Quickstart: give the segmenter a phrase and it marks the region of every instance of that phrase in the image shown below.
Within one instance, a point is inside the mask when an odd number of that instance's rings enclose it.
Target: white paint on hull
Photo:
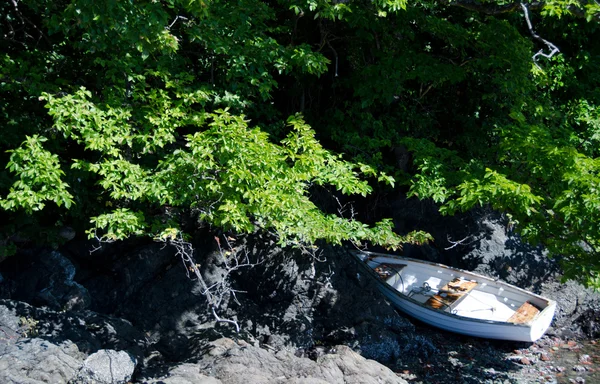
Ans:
[[[423,322],[442,329],[471,336],[495,339],[531,342],[540,338],[551,324],[557,303],[553,301],[511,285],[474,273],[448,267],[443,265],[406,258],[367,252],[362,252],[356,255],[363,263],[372,276],[379,281],[378,288],[398,309]],[[424,303],[432,296],[441,292],[440,289],[449,282],[457,278],[466,281],[477,281],[476,287],[467,293],[454,304],[444,308],[435,309]],[[513,323],[508,321],[526,301],[541,310],[535,317],[524,323]],[[372,269],[383,264],[393,264],[398,269],[383,281]]]

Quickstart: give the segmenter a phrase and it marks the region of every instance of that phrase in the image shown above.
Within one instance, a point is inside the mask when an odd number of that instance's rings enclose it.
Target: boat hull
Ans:
[[[545,332],[553,319],[554,309],[547,311],[543,314],[544,318],[537,319],[536,323],[533,326],[508,323],[502,323],[493,321],[475,320],[454,316],[434,310],[429,309],[417,303],[411,302],[392,292],[384,286],[379,285],[379,289],[386,298],[398,309],[404,313],[425,323],[444,330],[465,335],[483,338],[529,342],[533,342],[539,339]]]
[[[396,288],[382,280],[362,259],[358,257],[362,265],[377,282],[378,289],[396,308],[408,315],[434,327],[460,334],[477,337],[493,339],[532,342],[537,340],[545,333],[552,321],[556,306],[555,302],[505,283],[498,282],[487,277],[437,264],[429,263],[406,258],[394,257],[395,261],[400,262],[421,263],[434,269],[444,268],[455,275],[464,275],[468,278],[474,278],[486,284],[495,284],[501,290],[509,290],[523,296],[523,301],[534,300],[538,303],[546,303],[535,317],[525,323],[516,323],[460,316],[450,312],[433,308],[415,300],[405,294],[399,292]]]

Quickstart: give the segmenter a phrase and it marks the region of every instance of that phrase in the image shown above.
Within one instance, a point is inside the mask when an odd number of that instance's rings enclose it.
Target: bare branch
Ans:
[[[484,3],[474,0],[461,0],[457,1],[449,0],[443,0],[442,2],[451,6],[455,6],[489,15],[497,15],[514,12],[520,8],[521,4],[520,3],[496,4]],[[533,2],[528,5],[531,10],[541,9],[545,3],[541,2]]]
[[[518,2],[503,4],[495,4],[474,0],[441,0],[444,4],[458,7],[484,14],[494,16],[518,11],[522,4]],[[580,18],[587,18],[588,14],[586,13],[584,3],[582,2],[580,7],[573,4],[568,5],[566,8],[573,16]],[[526,4],[530,11],[541,10],[545,5],[545,1],[537,1]],[[596,21],[600,21],[600,14],[596,14],[591,18]]]
[[[92,248],[89,253],[91,254],[101,249],[103,244],[108,244],[113,243],[116,241],[114,239],[104,236],[101,237],[97,235],[97,231],[95,229],[94,232],[94,239],[98,242],[99,246],[92,246]]]
[[[230,284],[230,274],[241,268],[255,266],[261,263],[251,263],[246,251],[241,262],[235,253],[230,242],[236,239],[225,238],[229,250],[224,250],[221,246],[221,242],[218,237],[215,237],[218,247],[218,252],[222,259],[225,269],[224,275],[216,282],[209,286],[200,271],[200,265],[195,262],[193,255],[194,249],[191,243],[184,240],[180,233],[176,239],[171,238],[163,240],[176,248],[176,256],[180,257],[184,265],[188,279],[191,271],[200,285],[202,295],[206,298],[208,307],[209,307],[216,321],[231,324],[235,326],[237,333],[240,329],[239,325],[235,320],[223,318],[218,315],[218,311],[225,298],[231,296],[235,302],[239,304],[236,294],[243,291],[234,290]],[[225,257],[231,253],[234,257]]]
[[[546,54],[542,49],[535,54],[532,58],[535,64],[539,67],[537,60],[538,56],[542,56],[549,59],[561,51],[555,45],[536,34],[534,30],[531,22],[529,16],[529,6],[521,2],[521,7],[523,10],[529,30],[532,36],[536,39],[544,43],[550,49],[550,53]]]
[[[173,26],[179,19],[183,20],[187,20],[189,19],[183,16],[178,16],[180,15],[176,16],[172,23],[165,29],[170,30]]]
[[[38,42],[43,38],[47,43],[51,44],[51,41],[49,39],[37,25],[29,20],[28,18],[24,17],[18,7],[18,4],[16,0],[9,0],[14,10],[19,21],[23,25],[28,24],[36,30],[39,35]],[[26,35],[26,37],[33,39],[33,36],[30,35],[25,31],[22,32]]]
[[[217,321],[218,322],[223,322],[227,323],[232,324],[235,326],[237,332],[239,333],[240,329],[239,325],[236,321],[219,317],[217,313],[216,312],[214,307],[211,307],[213,315]]]
[[[456,241],[451,240],[449,236],[447,236],[447,241],[452,244],[450,247],[444,248],[444,250],[449,250],[458,246],[459,245],[468,245],[473,243],[476,239],[474,239],[471,241],[467,243],[463,243],[467,240],[473,238],[472,236],[468,236],[460,240]]]

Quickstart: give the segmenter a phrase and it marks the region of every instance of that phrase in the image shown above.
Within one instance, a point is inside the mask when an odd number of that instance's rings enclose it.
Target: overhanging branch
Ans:
[[[521,3],[498,4],[482,3],[480,1],[472,0],[462,0],[458,1],[450,0],[443,0],[442,2],[448,5],[459,7],[488,15],[497,15],[514,12],[519,10],[521,6]],[[537,10],[542,8],[544,4],[543,2],[535,2],[527,4],[530,10]]]
[[[441,3],[462,8],[484,14],[494,16],[508,13],[517,12],[521,9],[521,3],[517,2],[504,4],[495,4],[485,3],[475,0],[442,0]],[[585,10],[585,4],[578,6],[571,4],[565,8],[574,16],[580,18],[588,18],[588,15]],[[527,3],[527,6],[530,11],[535,11],[540,10],[547,4],[543,1],[539,1],[535,2]],[[600,14],[595,14],[591,19],[600,22]]]
[[[523,10],[529,30],[532,36],[536,39],[546,44],[550,51],[549,53],[544,53],[544,49],[540,49],[532,58],[535,64],[537,65],[538,56],[542,56],[549,59],[561,51],[552,43],[536,34],[534,30],[531,22],[529,16],[529,12],[528,5],[521,3],[520,5]]]

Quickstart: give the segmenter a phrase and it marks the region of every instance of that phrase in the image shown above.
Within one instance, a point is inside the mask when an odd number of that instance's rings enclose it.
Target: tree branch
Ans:
[[[458,7],[476,12],[494,16],[509,13],[518,12],[522,5],[521,3],[517,2],[505,4],[495,4],[485,3],[475,0],[442,0],[441,3],[451,6]],[[579,7],[575,5],[569,5],[565,8],[574,16],[580,18],[588,18],[584,7]],[[544,1],[530,2],[526,5],[530,11],[534,11],[541,10],[545,5]],[[595,14],[592,19],[600,22],[600,14]]]
[[[19,21],[23,25],[28,24],[36,30],[39,35],[38,42],[43,38],[49,45],[51,42],[49,39],[37,25],[29,20],[28,18],[24,17],[18,7],[18,4],[16,0],[9,0],[14,10]],[[33,36],[31,36],[24,31],[25,36],[33,39]],[[12,25],[11,28],[12,30]]]
[[[529,30],[532,36],[536,39],[542,42],[547,45],[551,52],[547,54],[544,53],[543,49],[540,49],[532,58],[535,64],[538,65],[537,60],[538,56],[542,56],[549,59],[561,51],[553,44],[537,35],[533,29],[533,27],[529,17],[529,11],[528,6],[521,2],[521,7],[523,10]]]
[[[191,243],[184,240],[180,233],[177,238],[169,238],[164,241],[176,248],[176,255],[180,257],[184,265],[188,279],[191,271],[200,285],[202,295],[207,299],[208,306],[216,321],[231,324],[236,327],[236,332],[240,332],[240,327],[236,320],[223,318],[218,315],[218,311],[225,298],[230,295],[237,302],[236,291],[231,287],[229,277],[234,271],[244,267],[252,267],[261,263],[251,263],[246,252],[244,260],[241,263],[236,255],[228,259],[225,252],[221,247],[218,237],[215,237],[225,268],[225,272],[218,281],[209,286],[200,271],[200,265],[195,262],[193,255],[194,249]],[[228,239],[226,237],[227,246],[232,249]]]
[[[449,0],[442,0],[442,3],[447,5],[454,6],[489,15],[497,15],[514,12],[519,10],[521,6],[521,3],[498,4],[482,3],[476,0],[461,0],[457,1]],[[544,6],[544,2],[534,2],[529,4],[528,5],[529,9],[536,10],[540,9]]]

